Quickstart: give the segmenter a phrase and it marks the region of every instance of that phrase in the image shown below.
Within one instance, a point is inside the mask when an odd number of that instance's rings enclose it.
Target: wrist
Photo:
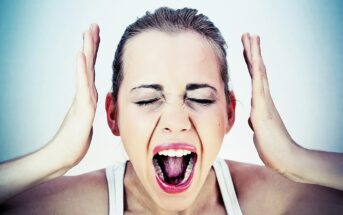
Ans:
[[[56,172],[60,172],[61,174],[62,175],[70,169],[76,165],[76,161],[75,161],[69,156],[68,155],[67,151],[60,146],[62,145],[58,143],[60,142],[54,138],[44,147],[44,153],[49,166],[52,171],[53,176]],[[57,177],[59,176],[61,175],[57,175]]]
[[[85,155],[88,150],[89,146],[92,136],[92,123],[94,119],[94,114],[86,114],[82,111],[78,110],[81,108],[76,108],[75,101],[69,110],[67,115],[61,125],[59,130],[53,139],[49,142],[48,146],[48,150],[54,157],[55,161],[59,168],[68,170],[72,168],[80,162]]]
[[[282,160],[283,168],[281,173],[287,177],[288,178],[294,181],[303,183],[307,183],[308,181],[303,177],[305,173],[306,167],[303,166],[307,164],[305,164],[304,159],[306,156],[307,150],[293,141],[291,145],[290,143],[288,147],[285,151],[285,156],[283,156],[283,162]]]

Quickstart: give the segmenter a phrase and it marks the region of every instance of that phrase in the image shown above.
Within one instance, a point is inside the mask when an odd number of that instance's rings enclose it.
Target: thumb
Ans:
[[[250,127],[253,132],[254,130],[253,125],[252,124],[250,116],[248,119],[249,128]]]

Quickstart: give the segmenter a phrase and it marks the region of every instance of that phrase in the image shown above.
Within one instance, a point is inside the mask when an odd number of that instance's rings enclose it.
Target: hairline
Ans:
[[[186,33],[190,33],[198,36],[205,42],[207,42],[212,49],[216,58],[218,65],[219,75],[222,80],[222,71],[221,71],[224,65],[225,61],[225,57],[220,49],[221,49],[217,43],[211,38],[205,36],[193,29],[180,28],[180,27],[173,26],[170,28],[159,28],[155,27],[142,30],[131,36],[127,39],[123,47],[122,52],[122,56],[121,60],[122,66],[120,71],[122,76],[121,78],[121,82],[123,82],[124,78],[125,65],[125,57],[128,50],[127,50],[129,46],[132,42],[134,40],[141,35],[146,33],[153,32],[163,33],[169,35]],[[118,92],[119,94],[120,87],[119,85]],[[225,87],[224,85],[224,90],[226,91]]]

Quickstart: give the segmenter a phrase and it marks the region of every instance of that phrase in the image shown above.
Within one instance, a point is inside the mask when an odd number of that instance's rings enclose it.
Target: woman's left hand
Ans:
[[[248,34],[242,34],[242,41],[244,48],[244,56],[252,81],[252,89],[251,110],[250,117],[248,122],[254,133],[253,138],[256,148],[260,157],[266,166],[275,170],[294,181],[320,185],[336,189],[343,191],[343,153],[329,152],[307,149],[300,146],[292,139],[285,126],[274,104],[269,88],[266,70],[261,54],[260,40],[259,36],[251,36]]]
[[[252,88],[251,111],[249,121],[250,126],[254,132],[253,139],[257,150],[260,157],[265,164],[267,166],[281,173],[285,173],[289,159],[288,156],[292,154],[292,151],[299,147],[292,139],[287,130],[274,104],[269,88],[266,70],[261,54],[260,40],[259,36],[251,36],[247,33],[242,35],[242,41],[244,48],[244,56],[252,81]]]

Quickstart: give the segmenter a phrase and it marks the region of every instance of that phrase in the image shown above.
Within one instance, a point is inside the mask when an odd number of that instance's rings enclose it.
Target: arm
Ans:
[[[343,154],[339,153],[329,152],[314,150],[303,148],[294,143],[292,147],[294,148],[292,153],[284,157],[284,159],[281,164],[284,166],[286,176],[298,182],[308,183],[312,184],[316,184],[341,190],[343,191]]]
[[[76,94],[73,102],[58,132],[50,142],[42,148],[35,152],[25,156],[0,164],[0,203],[32,187],[60,176],[62,175],[81,160],[88,150],[92,135],[92,128],[97,102],[97,93],[94,82],[94,66],[99,43],[99,27],[94,24],[88,31],[84,32],[84,36],[83,51],[77,56],[76,83]]]
[[[286,128],[273,102],[269,89],[268,81],[265,66],[261,55],[260,40],[259,36],[251,36],[248,34],[243,34],[242,41],[244,48],[244,56],[252,81],[252,100],[249,124],[254,132],[254,142],[259,155],[263,162],[269,167],[275,170],[289,178],[295,181],[307,183],[316,184],[333,188],[343,190],[343,154],[311,150],[303,148],[297,144],[291,137]]]
[[[43,183],[32,188],[17,195],[0,205],[0,214],[23,214],[27,215],[36,214],[80,214],[84,215],[91,214],[108,214],[108,197],[106,176],[105,169],[104,169],[75,176],[65,176]]]
[[[228,162],[235,186],[235,188],[243,214],[266,214],[270,215],[275,214],[330,214],[342,214],[343,208],[343,193],[342,191],[321,186],[303,183],[297,183],[266,167],[262,166],[231,161]]]
[[[50,180],[60,176],[64,174],[71,166],[64,164],[62,159],[56,155],[60,153],[53,149],[56,143],[51,142],[45,146],[41,149],[31,154],[0,164],[0,203],[15,195],[24,191],[31,187]]]

